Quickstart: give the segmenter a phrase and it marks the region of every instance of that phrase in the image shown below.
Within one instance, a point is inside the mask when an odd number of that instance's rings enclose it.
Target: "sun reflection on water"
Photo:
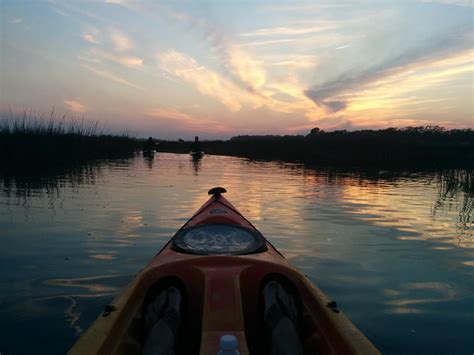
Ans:
[[[354,322],[377,341],[404,343],[407,338],[394,336],[389,330],[395,318],[401,327],[413,330],[412,321],[429,322],[422,317],[433,316],[433,328],[440,319],[449,322],[456,309],[456,323],[472,326],[472,319],[462,309],[473,302],[474,287],[471,282],[474,263],[472,225],[472,187],[464,182],[470,180],[467,172],[400,172],[349,170],[307,167],[303,165],[277,162],[257,162],[239,158],[207,156],[195,163],[188,155],[160,154],[145,159],[141,156],[118,162],[111,161],[84,169],[76,169],[76,175],[44,176],[40,179],[0,179],[0,207],[7,213],[0,213],[1,238],[0,261],[9,266],[0,276],[0,329],[11,335],[21,332],[21,326],[6,326],[18,318],[36,326],[43,325],[45,318],[57,326],[55,336],[72,343],[77,335],[90,324],[102,307],[111,300],[207,199],[206,191],[215,185],[227,188],[226,198],[258,228],[297,267],[340,304]],[[441,349],[443,345],[432,340],[431,350]],[[467,339],[456,333],[450,335],[467,343]],[[374,313],[378,322],[371,323]]]
[[[419,306],[431,303],[439,303],[453,300],[456,296],[456,292],[453,287],[446,283],[434,282],[419,282],[415,283],[407,283],[402,285],[399,290],[389,289],[384,289],[382,293],[390,299],[385,302],[389,307],[386,312],[399,314],[416,313],[418,314],[427,312]],[[417,295],[417,291],[421,291]]]

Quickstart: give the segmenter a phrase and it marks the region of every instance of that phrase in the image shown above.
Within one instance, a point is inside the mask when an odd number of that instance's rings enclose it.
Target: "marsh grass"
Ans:
[[[100,129],[98,122],[93,122],[66,116],[56,116],[53,111],[50,117],[46,118],[24,113],[22,115],[4,114],[0,116],[0,159],[1,167],[5,169],[16,168],[35,168],[41,166],[53,166],[97,159],[132,156],[137,146],[137,141],[129,136],[126,132],[114,133],[104,127]]]

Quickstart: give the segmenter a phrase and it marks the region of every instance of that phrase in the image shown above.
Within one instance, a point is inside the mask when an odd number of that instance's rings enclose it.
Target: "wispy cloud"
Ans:
[[[451,56],[455,53],[463,52],[465,47],[468,46],[468,38],[461,33],[457,34],[454,38],[452,33],[431,40],[421,45],[404,48],[400,48],[390,56],[378,63],[370,65],[365,69],[354,72],[354,70],[341,74],[333,80],[327,81],[313,86],[305,91],[306,95],[318,105],[326,107],[329,112],[336,112],[347,107],[347,102],[333,99],[340,95],[355,90],[360,90],[372,83],[374,83],[389,77],[393,77],[439,61]]]
[[[474,72],[474,64],[472,60],[474,53],[473,51],[468,51],[448,58],[428,63],[420,63],[417,67],[413,66],[408,70],[404,72],[400,72],[395,75],[386,77],[367,86],[365,90],[355,92],[340,96],[342,98],[351,101],[351,110],[361,110],[369,108],[373,108],[394,107],[399,108],[406,105],[412,105],[425,104],[429,101],[430,103],[446,101],[447,96],[426,99],[414,94],[423,90],[423,89],[440,88],[444,85],[449,84],[452,86],[451,82],[462,75]]]
[[[297,114],[301,117],[310,110],[314,109],[318,110],[317,106],[303,94],[302,88],[282,84],[269,87],[261,88],[261,94],[254,94],[236,85],[225,77],[220,75],[216,72],[204,67],[198,63],[192,58],[186,55],[172,51],[158,56],[161,68],[171,75],[185,81],[190,84],[203,94],[216,100],[222,103],[232,112],[237,114],[242,111],[246,112],[261,108],[284,114]],[[289,101],[284,101],[272,97],[284,91],[288,91],[287,97]],[[277,117],[282,117],[279,113]]]
[[[148,16],[157,16],[164,17],[175,22],[184,24],[189,28],[197,30],[204,38],[218,58],[223,76],[215,71],[198,64],[193,58],[173,50],[159,54],[159,65],[167,73],[180,78],[189,83],[204,95],[212,97],[222,103],[233,112],[240,111],[242,107],[255,109],[264,106],[271,110],[281,112],[304,112],[308,110],[314,110],[316,106],[304,94],[301,87],[297,99],[293,97],[292,102],[286,102],[270,97],[278,93],[277,85],[273,89],[267,90],[268,81],[264,62],[255,58],[251,53],[224,35],[222,31],[208,23],[205,19],[191,16],[182,12],[176,11],[162,5],[153,3],[126,3],[125,7]],[[293,33],[307,33],[316,32],[315,27],[296,30],[286,29]],[[310,65],[307,59],[300,67]],[[278,64],[282,66],[290,62]],[[318,26],[318,31],[323,29]]]
[[[116,61],[116,62],[128,67],[136,68],[137,67],[141,67],[143,64],[143,59],[137,57],[127,56],[110,56],[111,60]]]
[[[294,39],[290,39],[286,38],[288,39],[282,39],[264,40],[252,41],[244,43],[243,46],[252,47],[263,47],[273,45],[277,45],[285,43],[294,43],[295,41]]]
[[[188,28],[198,31],[204,39],[211,47],[214,52],[218,57],[223,70],[226,72],[226,76],[238,86],[253,93],[257,92],[258,87],[262,85],[265,80],[266,76],[264,68],[261,62],[256,59],[248,52],[225,36],[220,29],[213,26],[205,19],[189,15],[183,12],[174,10],[159,3],[146,3],[128,2],[122,6],[148,16],[157,16],[160,18],[166,17],[174,25],[179,24],[183,24]]]
[[[254,94],[257,93],[258,88],[264,84],[266,77],[265,70],[261,62],[240,46],[232,42],[227,38],[216,28],[212,26],[202,19],[198,19],[179,13],[173,13],[173,17],[179,19],[189,21],[204,34],[204,38],[211,46],[213,50],[218,56],[222,68],[230,79],[238,86]]]
[[[154,117],[167,118],[175,120],[182,121],[186,123],[194,122],[198,120],[197,119],[190,115],[173,109],[165,109],[160,107],[156,107],[150,109],[146,111],[145,112],[146,115]]]
[[[434,123],[447,127],[457,127],[461,124],[472,126],[472,116],[467,111],[464,120],[459,115],[459,109],[462,104],[463,100],[472,101],[468,93],[465,98],[459,97],[459,92],[455,90],[457,81],[461,86],[468,84],[469,80],[462,79],[470,74],[471,78],[474,72],[473,51],[468,51],[430,63],[426,62],[420,63],[417,67],[413,66],[407,71],[384,77],[379,80],[366,85],[364,89],[350,91],[336,97],[347,105],[343,115],[348,118],[355,128],[370,128],[394,126],[421,125],[429,125]],[[432,96],[433,88],[440,90],[450,87],[443,96]],[[337,118],[337,114],[328,116]],[[469,117],[471,117],[471,122],[469,125]]]
[[[264,28],[258,29],[252,32],[242,33],[241,36],[246,37],[251,37],[274,36],[286,36],[303,35],[316,33],[330,30],[334,28],[333,24],[323,24],[319,26],[312,26],[286,27],[282,27]]]
[[[70,15],[64,11],[55,6],[51,6],[51,9],[56,13],[64,17],[69,17]]]
[[[261,93],[253,93],[238,86],[232,81],[207,68],[202,67],[191,57],[175,51],[171,51],[157,55],[161,69],[173,75],[182,79],[190,84],[203,94],[217,100],[223,104],[232,112],[238,112],[244,107],[247,109],[256,109],[262,107],[278,112],[285,113],[297,113],[304,114],[318,109],[316,105],[304,95],[302,88],[290,83],[283,84],[276,84],[262,89]],[[272,97],[281,95],[279,94],[285,94],[289,100],[283,100]]]
[[[109,31],[110,38],[114,45],[115,49],[116,50],[120,52],[127,51],[133,48],[132,42],[129,37],[124,34],[123,32],[116,28],[110,28]]]
[[[97,35],[90,33],[84,33],[81,37],[88,42],[94,44],[100,44],[100,42],[97,36]]]
[[[235,112],[240,110],[242,106],[238,99],[240,90],[231,82],[220,76],[215,72],[205,68],[200,65],[192,58],[176,51],[171,51],[158,54],[159,65],[162,69],[167,72],[183,79],[191,84],[195,87],[203,94],[215,98],[231,110]]]
[[[213,133],[228,134],[232,132],[232,128],[220,121],[209,118],[187,113],[174,109],[156,107],[147,110],[143,113],[147,116],[155,118],[166,122],[167,120],[172,121],[173,126],[177,126],[177,128],[182,129],[186,131],[201,132],[209,133],[211,126]]]
[[[360,77],[352,79],[347,79],[335,82],[330,85],[323,86],[305,91],[306,95],[316,103],[325,108],[331,113],[340,111],[348,107],[349,103],[355,99],[351,92],[360,92],[365,93],[364,89],[371,86],[375,88],[391,88],[392,95],[386,99],[365,97],[362,103],[353,105],[353,109],[355,109],[393,106],[394,102],[393,97],[395,93],[400,94],[400,87],[403,85],[404,90],[417,90],[423,88],[427,88],[436,83],[433,81],[448,80],[453,76],[464,73],[473,71],[473,66],[462,67],[442,72],[437,72],[426,75],[412,73],[420,69],[424,69],[431,64],[423,62],[385,70],[381,72],[376,72],[366,77]]]
[[[105,51],[99,48],[91,48],[81,54],[78,58],[79,60],[91,63],[99,63],[107,61],[111,61],[122,65],[131,68],[137,68],[142,67],[143,63],[143,59],[135,56],[121,54],[117,54]]]
[[[113,4],[124,5],[125,5],[129,2],[126,0],[104,0],[105,3]]]
[[[102,0],[96,3],[55,0],[49,0],[46,6],[53,9],[44,13],[53,21],[64,21],[53,10],[69,16],[67,22],[75,24],[68,29],[69,48],[77,48],[79,72],[63,80],[77,80],[80,74],[85,75],[78,85],[101,85],[122,94],[126,86],[128,92],[147,89],[145,94],[131,95],[129,107],[154,107],[159,97],[165,109],[153,109],[148,116],[167,121],[170,126],[191,124],[198,128],[201,122],[214,122],[204,112],[234,119],[229,125],[243,129],[280,129],[284,127],[320,124],[324,128],[363,127],[416,121],[435,116],[436,110],[465,121],[472,109],[469,92],[473,70],[472,57],[462,61],[458,54],[472,45],[472,0],[413,0],[398,2],[371,0],[349,0],[342,3],[309,1],[248,4],[244,2],[230,8],[221,2],[214,2],[206,7],[167,2],[124,0]],[[13,63],[17,53],[32,53],[27,60],[37,67],[40,58],[48,56],[54,44],[66,39],[49,30],[47,48],[38,48],[30,42],[44,32],[34,33],[40,14],[28,13],[24,20],[33,30],[27,38],[15,41],[14,30],[7,39],[9,52],[8,62]],[[69,53],[57,54],[55,71],[71,58]],[[20,19],[7,17],[16,14],[14,6],[4,18],[6,23],[22,23]],[[59,97],[58,101],[65,105],[77,103],[84,105],[81,100]],[[152,64],[159,49],[158,67]],[[440,112],[438,122],[445,122]]]
[[[317,56],[313,55],[295,54],[278,54],[276,55],[264,55],[261,57],[267,67],[271,67],[273,66],[280,67],[278,66],[286,67],[288,73],[289,71],[300,69],[306,69],[311,68],[316,69],[320,61]]]
[[[95,13],[84,9],[84,6],[77,6],[70,2],[61,1],[55,0],[47,0],[53,10],[57,13],[64,16],[69,16],[73,13],[82,16],[95,20],[101,21],[103,22],[107,22],[107,19],[102,17]]]
[[[316,11],[326,11],[332,9],[338,9],[347,7],[348,4],[343,2],[339,3],[333,2],[316,2],[310,1],[312,2],[306,2],[298,3],[298,2],[287,4],[280,4],[276,3],[267,6],[266,10],[271,12],[276,11],[280,11],[285,13],[290,12],[294,12],[313,13]]]
[[[317,33],[306,36],[296,36],[288,38],[270,37],[270,39],[264,38],[248,37],[245,42],[241,42],[241,46],[248,49],[266,50],[267,48],[278,52],[280,46],[291,47],[293,52],[298,51],[312,51],[316,52],[319,49],[327,50],[327,48],[340,46],[340,43],[349,41],[360,40],[362,36],[359,34],[353,34],[349,35],[332,31],[330,35]]]
[[[430,3],[439,3],[443,4],[460,6],[467,7],[472,7],[474,6],[474,2],[471,0],[421,0],[421,2]]]
[[[23,22],[23,18],[19,17],[13,17],[13,16],[8,18],[8,22],[11,24],[19,24]]]
[[[70,99],[66,99],[65,101],[64,99],[64,104],[72,111],[78,113],[85,113],[87,110],[86,106],[84,104],[77,100]]]
[[[253,57],[239,47],[229,45],[222,54],[223,63],[226,68],[230,70],[231,76],[239,84],[247,90],[254,92],[266,82],[266,73],[262,62],[253,58]]]
[[[124,85],[139,90],[144,91],[144,88],[129,81],[117,75],[106,70],[101,69],[93,67],[90,65],[83,63],[80,66],[90,71],[99,76],[107,79]]]
[[[96,64],[100,64],[103,62],[103,58],[99,57],[95,55],[91,55],[91,53],[90,52],[86,52],[77,56],[77,59],[82,63]]]

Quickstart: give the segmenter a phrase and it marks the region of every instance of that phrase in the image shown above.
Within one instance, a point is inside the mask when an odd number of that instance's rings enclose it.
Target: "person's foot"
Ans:
[[[177,288],[173,287],[171,287],[167,289],[168,301],[168,306],[173,308],[178,314],[180,311],[180,306],[182,297],[180,292]]]
[[[176,336],[179,328],[181,319],[180,310],[181,303],[182,297],[180,292],[176,287],[171,287],[167,289],[168,303],[164,311],[163,319],[173,332]]]
[[[163,315],[165,306],[168,300],[167,290],[160,292],[156,298],[149,304],[146,310],[145,317],[145,328],[147,332],[151,329],[154,325]]]
[[[267,335],[270,346],[270,355],[298,355],[302,354],[302,346],[298,331],[298,311],[293,296],[289,293],[276,281],[270,281],[265,286],[263,290],[264,302],[264,322],[267,329]]]
[[[298,323],[298,310],[296,306],[294,298],[279,284],[278,286],[277,295],[277,300],[285,315],[289,317],[289,318],[295,326],[295,328]]]
[[[144,321],[145,325],[146,339],[143,349],[143,354],[148,355],[173,355],[181,319],[180,313],[182,296],[179,290],[175,287],[171,287],[161,292],[160,292],[154,300],[147,307]]]
[[[180,291],[174,287],[169,287],[168,289],[161,291],[153,301],[148,306],[145,315],[145,329],[148,331],[153,327],[155,323],[162,319],[164,320],[173,332],[176,332],[179,326],[180,316],[180,309],[182,297]]]
[[[288,317],[295,326],[298,324],[298,311],[293,297],[276,281],[270,281],[265,286],[263,290],[264,302],[264,319],[266,323],[269,323],[270,328],[274,328],[280,319],[284,316]]]

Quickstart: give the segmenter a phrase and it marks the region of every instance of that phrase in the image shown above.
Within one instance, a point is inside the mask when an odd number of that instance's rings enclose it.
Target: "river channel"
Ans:
[[[472,215],[473,201],[472,173],[458,170],[444,171],[391,171],[309,167],[299,164],[251,161],[239,158],[207,155],[197,161],[188,155],[158,153],[153,157],[136,156],[130,159],[105,161],[58,172],[51,171],[28,177],[0,175],[0,354],[64,354],[102,310],[173,235],[176,230],[207,200],[207,189],[222,185],[228,192],[225,197],[244,215],[297,267],[334,300],[363,333],[385,354],[472,354],[474,350],[474,243]]]

